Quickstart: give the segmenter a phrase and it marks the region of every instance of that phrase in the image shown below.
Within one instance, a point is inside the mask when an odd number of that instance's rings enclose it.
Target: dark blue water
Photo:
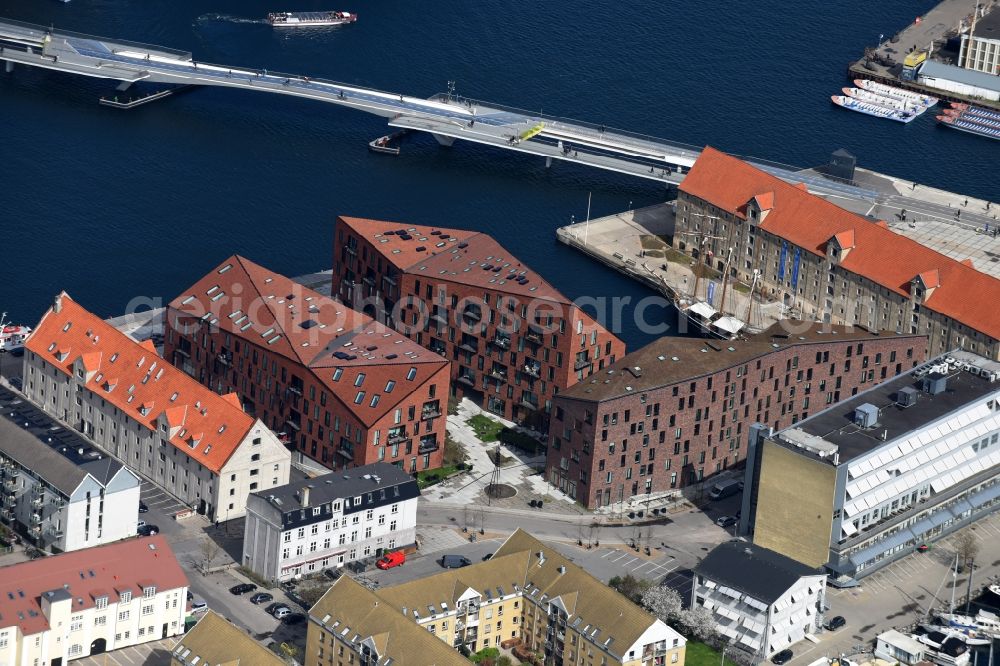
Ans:
[[[491,233],[568,295],[644,297],[645,289],[556,243],[553,229],[585,214],[588,191],[595,216],[663,200],[663,190],[643,182],[562,164],[545,171],[542,161],[463,144],[444,150],[426,136],[409,143],[398,158],[368,154],[366,142],[384,133],[384,121],[367,114],[278,96],[206,88],[126,112],[97,106],[97,98],[112,91],[111,83],[22,68],[0,76],[0,220],[4,279],[0,281],[0,307],[19,320],[34,321],[61,288],[101,315],[119,314],[134,295],[170,298],[227,255],[237,252],[288,275],[329,267],[333,217],[343,214],[479,229]],[[76,0],[0,0],[0,16],[190,50],[201,61],[268,68],[426,96],[441,91],[454,78],[460,94],[804,166],[824,163],[833,149],[846,147],[867,167],[983,198],[1000,199],[998,144],[935,127],[931,113],[905,127],[833,108],[828,98],[842,87],[847,63],[882,33],[890,34],[932,6],[933,0],[861,3],[855,0],[723,2],[501,0],[410,2],[392,0]],[[271,10],[341,9],[360,12],[360,22],[349,27],[279,32],[256,20]],[[632,347],[650,339],[627,318],[621,334]]]

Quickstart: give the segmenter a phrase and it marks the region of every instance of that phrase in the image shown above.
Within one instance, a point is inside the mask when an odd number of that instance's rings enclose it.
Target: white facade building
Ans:
[[[37,547],[63,552],[96,546],[135,536],[140,492],[140,481],[134,474],[109,457],[81,457],[76,450],[60,453],[4,418],[0,418],[0,520],[12,528],[16,522]]]
[[[60,666],[69,660],[182,634],[186,612],[187,580],[165,539],[157,537],[130,540],[17,564],[0,569],[0,664],[7,666]]]
[[[138,343],[72,301],[67,294],[61,294],[28,339],[24,359],[23,391],[31,401],[80,432],[133,471],[144,476],[191,507],[217,521],[244,516],[247,494],[288,483],[291,455],[273,432],[244,412],[236,395],[219,396],[158,356],[151,342]]]
[[[960,51],[957,63],[961,67],[994,75],[1000,75],[1000,9],[994,8],[991,12],[980,18],[976,22],[974,34],[968,33],[962,34]]]
[[[741,541],[731,541],[717,546],[696,567],[692,585],[692,607],[703,606],[712,612],[716,620],[718,632],[736,646],[763,660],[803,639],[807,634],[811,634],[822,624],[826,576],[776,552]]]
[[[264,491],[252,493],[248,499],[243,548],[243,565],[269,580],[286,580],[321,569],[340,567],[351,561],[378,555],[379,551],[408,547],[416,542],[415,528],[419,490],[415,478],[389,463],[377,463],[320,476]]]

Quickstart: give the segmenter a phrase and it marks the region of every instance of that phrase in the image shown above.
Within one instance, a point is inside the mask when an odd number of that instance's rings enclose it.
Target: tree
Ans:
[[[963,563],[963,567],[968,567],[971,561],[977,557],[980,549],[980,543],[978,537],[970,530],[965,530],[955,539],[955,546],[956,552]]]
[[[694,609],[681,611],[678,618],[681,624],[685,626],[690,634],[700,641],[709,641],[716,633],[716,621],[711,611],[701,606],[696,606]]]
[[[665,623],[669,623],[677,618],[683,609],[682,600],[679,593],[674,589],[663,586],[651,586],[642,594],[641,603],[647,610]]]
[[[644,592],[650,587],[651,583],[647,581],[636,578],[629,573],[624,577],[615,576],[609,581],[608,585],[635,603],[641,603]]]
[[[202,568],[205,573],[209,572],[215,559],[219,553],[220,549],[219,545],[213,540],[207,537],[202,540],[201,546],[202,564]]]

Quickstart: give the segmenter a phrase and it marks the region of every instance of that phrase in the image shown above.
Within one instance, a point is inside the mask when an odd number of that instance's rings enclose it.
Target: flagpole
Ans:
[[[586,219],[585,232],[585,239],[584,244],[587,245],[587,240],[589,236],[589,224],[591,208],[591,202],[592,192],[588,192],[588,199]]]

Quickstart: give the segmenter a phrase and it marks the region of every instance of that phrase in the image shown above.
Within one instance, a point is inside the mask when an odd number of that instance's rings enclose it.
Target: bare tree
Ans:
[[[215,541],[207,537],[202,540],[200,550],[202,557],[202,568],[205,573],[208,573],[211,569],[213,563],[220,551],[220,547]]]
[[[467,530],[469,526],[469,509],[468,505],[463,505],[463,519],[462,524],[463,528]]]
[[[641,600],[643,606],[651,613],[664,622],[668,624],[677,618],[683,609],[680,594],[674,589],[663,586],[654,586],[647,589],[643,594]]]
[[[971,530],[967,529],[958,535],[955,541],[955,548],[958,555],[963,563],[963,567],[968,567],[969,563],[977,557],[980,549],[980,542],[977,536]]]
[[[479,529],[480,534],[485,534],[485,526],[486,514],[484,508],[478,509]]]

